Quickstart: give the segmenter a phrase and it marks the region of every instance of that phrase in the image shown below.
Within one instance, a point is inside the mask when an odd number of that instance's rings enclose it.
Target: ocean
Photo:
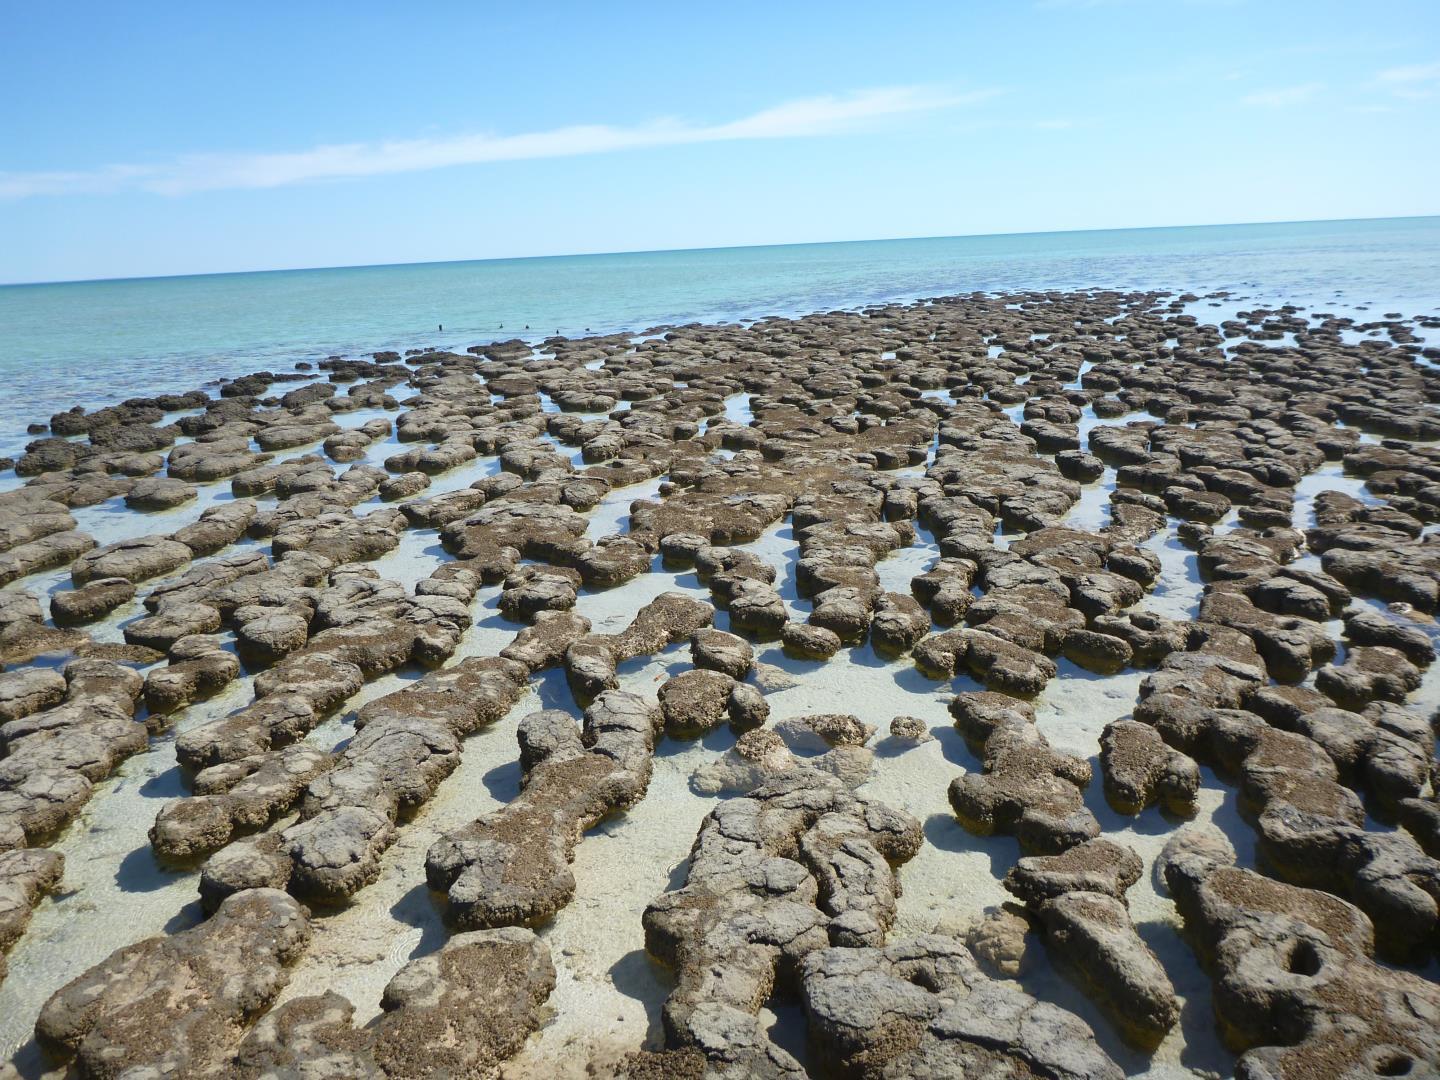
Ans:
[[[94,407],[135,396],[189,389],[212,379],[262,369],[287,370],[298,361],[424,346],[459,348],[500,338],[638,330],[657,324],[786,315],[960,292],[1079,288],[1233,290],[1238,301],[1302,304],[1326,310],[1434,314],[1440,306],[1440,217],[910,239],[357,267],[4,286],[0,296],[0,454],[14,454],[28,441],[24,426],[77,404]]]

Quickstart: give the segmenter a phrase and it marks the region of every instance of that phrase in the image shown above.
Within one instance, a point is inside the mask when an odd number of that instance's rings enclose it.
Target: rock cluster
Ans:
[[[41,848],[12,848],[0,850],[0,980],[4,979],[7,969],[4,953],[23,933],[30,920],[33,909],[42,898],[58,888],[63,874],[64,858],[57,852]]]
[[[964,946],[951,938],[930,935],[898,942],[883,948],[823,948],[808,954],[802,966],[801,983],[811,1037],[827,1076],[866,1078],[896,1078],[910,1076],[967,1076],[1044,1077],[1056,1080],[1119,1080],[1125,1073],[1100,1049],[1086,1025],[1072,1014],[1032,997],[1011,982],[986,978]]]
[[[920,825],[907,815],[854,795],[835,781],[811,772],[795,771],[715,808],[700,828],[684,886],[657,898],[644,913],[647,950],[674,968],[677,982],[664,1007],[665,1028],[672,1048],[696,1047],[709,1059],[746,1075],[802,1075],[797,1063],[767,1038],[755,1015],[775,989],[777,978],[791,978],[806,956],[833,943],[849,947],[880,945],[894,918],[897,888],[892,867],[912,857],[920,845]]]
[[[432,889],[447,894],[451,918],[464,929],[542,923],[571,900],[576,885],[567,865],[582,834],[607,815],[626,808],[644,796],[651,774],[651,751],[662,724],[655,707],[633,694],[607,689],[586,708],[582,730],[567,712],[552,710],[530,714],[517,729],[523,775],[521,795],[501,809],[437,840],[426,855],[426,875]]]
[[[640,609],[625,629],[615,634],[584,634],[567,643],[563,655],[565,674],[572,693],[578,703],[585,704],[606,690],[618,688],[617,668],[623,661],[658,653],[670,646],[689,639],[696,632],[709,625],[713,617],[713,607],[704,601],[680,592],[668,592],[660,595]]]
[[[1328,893],[1289,885],[1232,865],[1233,854],[1223,837],[1183,831],[1169,841],[1161,860],[1164,877],[1200,954],[1213,976],[1215,1014],[1228,1043],[1243,1052],[1235,1074],[1245,1080],[1312,1075],[1422,1076],[1440,1072],[1440,1039],[1434,1021],[1440,1002],[1434,983],[1410,973],[1373,962],[1374,925],[1358,908]]]
[[[58,886],[64,859],[45,848],[93,796],[97,784],[112,774],[124,759],[148,746],[146,726],[134,719],[143,682],[133,669],[110,661],[78,658],[66,664],[60,676],[9,678],[6,715],[13,717],[0,724],[0,951],[8,947],[22,934],[35,904]]]
[[[1179,1004],[1168,974],[1135,929],[1129,916],[1124,893],[1139,879],[1143,864],[1131,850],[1098,838],[1078,845],[1058,855],[1023,857],[1006,876],[1005,887],[1024,902],[1043,929],[1047,944],[1075,979],[1104,1007],[1128,1040],[1142,1047],[1156,1047],[1179,1018]]]
[[[386,985],[381,998],[382,1016],[362,1029],[352,1025],[353,1005],[338,993],[293,998],[262,1018],[240,1044],[228,1074],[248,1078],[298,1074],[355,1077],[384,1077],[393,1080],[417,1080],[437,1076],[485,1076],[518,1050],[542,1021],[541,1008],[555,986],[555,971],[546,945],[526,929],[507,928],[455,935],[436,952],[408,962]]]
[[[253,890],[230,897],[210,918],[195,928],[172,935],[148,938],[115,953],[56,992],[46,1003],[36,1025],[36,1037],[54,1056],[73,1060],[83,1076],[117,1076],[133,1069],[192,1076],[220,1073],[244,1034],[246,1024],[272,1002],[288,981],[287,967],[304,949],[311,935],[307,911],[288,895],[272,890]]]
[[[692,796],[713,797],[681,883],[654,900],[643,918],[647,949],[676,973],[663,1013],[666,1048],[626,1059],[626,1076],[1120,1076],[1081,1021],[1022,989],[1035,940],[1143,1053],[1178,1022],[1172,979],[1132,922],[1127,896],[1146,869],[1131,850],[1102,838],[1090,759],[1042,733],[1034,701],[1066,709],[1059,688],[1146,668],[1134,710],[1121,700],[1094,727],[1105,800],[1145,830],[1197,812],[1204,766],[1237,788],[1264,870],[1241,870],[1214,837],[1182,830],[1158,866],[1215,985],[1215,1013],[1244,1078],[1436,1073],[1435,984],[1372,959],[1422,960],[1440,941],[1440,828],[1431,723],[1408,708],[1434,660],[1428,616],[1440,610],[1438,353],[1398,314],[1369,322],[1262,307],[1209,326],[1186,309],[1201,297],[1090,291],[957,296],[786,319],[342,358],[220,381],[217,394],[160,395],[53,415],[13,465],[20,483],[0,495],[0,950],[13,948],[63,872],[52,844],[108,776],[170,728],[189,793],[162,806],[149,836],[158,858],[198,877],[205,922],[120,949],[46,1003],[36,1033],[78,1075],[491,1076],[539,1026],[558,972],[534,933],[575,898],[569,859],[588,828],[645,798],[659,741],[685,739]],[[468,737],[502,720],[545,672],[561,672],[576,709],[546,708],[519,721],[519,796],[432,844],[424,869],[459,934],[399,970],[369,1025],[336,993],[292,999],[268,1014],[309,934],[308,904],[342,904],[383,874],[382,856],[458,765]],[[863,793],[952,755],[904,706],[872,752],[876,718],[840,684],[826,712],[796,713],[781,692],[845,649],[853,666],[904,657],[896,692],[937,680],[974,761],[947,792],[957,818],[972,833],[1013,835],[1024,854],[1003,879],[1016,900],[971,925],[966,944],[937,934],[890,942],[903,865],[924,842],[919,822]],[[811,1056],[803,1064],[765,1031],[761,1009],[787,996],[803,1003]],[[589,597],[658,570],[675,578],[662,593],[637,582],[628,624],[589,619]],[[503,649],[461,648],[479,606],[516,630]],[[245,705],[196,724],[186,710],[223,692]],[[129,515],[138,527],[107,534],[90,507]],[[663,656],[666,673],[643,686],[634,660]],[[398,689],[365,699],[367,683],[399,674]]]
[[[950,706],[958,729],[979,751],[985,771],[961,775],[952,781],[949,792],[950,802],[962,824],[978,834],[1008,833],[1015,836],[1026,850],[1042,853],[1056,853],[1099,836],[1101,826],[1084,804],[1082,792],[1092,779],[1089,762],[1054,750],[1035,725],[1034,709],[1027,702],[992,692],[974,692],[957,695]]]
[[[1134,719],[1153,726],[1169,747],[1239,778],[1243,801],[1252,809],[1262,853],[1275,872],[1292,884],[1333,890],[1376,918],[1382,949],[1403,956],[1432,949],[1440,922],[1440,866],[1408,833],[1367,830],[1363,791],[1381,812],[1396,813],[1402,804],[1421,797],[1432,781],[1434,735],[1427,724],[1400,706],[1370,677],[1381,658],[1367,659],[1366,650],[1385,653],[1390,670],[1414,668],[1400,651],[1386,646],[1358,646],[1344,666],[1357,675],[1314,684],[1327,690],[1269,685],[1267,675],[1277,676],[1274,655],[1266,656],[1259,634],[1201,620],[1192,626],[1189,649],[1171,654],[1143,684]],[[1271,572],[1294,554],[1299,538],[1284,530],[1267,534],[1236,532],[1201,545],[1202,566],[1211,566],[1207,595],[1225,587],[1242,566],[1255,575]]]
[[[148,1073],[258,1077],[291,1074],[412,1078],[485,1074],[514,1052],[541,1022],[540,1009],[555,985],[555,972],[545,945],[527,931],[515,928],[458,935],[433,953],[411,961],[389,981],[382,997],[383,1015],[365,1028],[352,1027],[353,1005],[338,994],[293,998],[249,1027],[289,981],[287,968],[304,950],[311,934],[307,912],[294,899],[276,890],[252,889],[230,896],[208,920],[191,930],[145,940],[119,951],[58,991],[43,1007],[35,1032],[46,1048],[90,1076]]]

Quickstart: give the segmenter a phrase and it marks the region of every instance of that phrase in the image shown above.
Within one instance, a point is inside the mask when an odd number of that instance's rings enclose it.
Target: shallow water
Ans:
[[[1370,302],[1373,312],[1433,313],[1440,302],[1440,217],[936,238],[308,270],[0,287],[0,378],[15,392],[0,397],[0,454],[12,454],[25,443],[24,425],[80,403],[92,407],[133,396],[191,389],[200,381],[341,355],[428,346],[458,348],[499,338],[636,331],[659,324],[740,320],[982,290],[1109,289],[1233,290],[1237,295],[1197,310],[1208,322],[1230,317],[1254,301],[1316,303],[1333,312]]]
[[[548,1022],[507,1069],[507,1075],[581,1076],[591,1056],[660,1044],[659,1011],[669,987],[667,973],[645,955],[641,914],[654,896],[681,883],[696,829],[716,800],[693,793],[690,775],[733,745],[735,735],[724,729],[694,742],[661,741],[648,794],[634,808],[593,828],[575,850],[576,898],[542,930],[559,973]],[[986,911],[1011,899],[999,882],[1021,852],[1011,837],[976,837],[958,825],[945,793],[951,779],[980,766],[953,726],[947,707],[955,692],[980,688],[967,677],[939,683],[921,676],[909,658],[885,659],[868,644],[843,650],[826,664],[795,660],[773,643],[758,649],[772,722],[813,713],[851,712],[877,727],[875,769],[861,792],[906,810],[923,822],[926,843],[900,871],[901,895],[895,938],[935,930],[962,933]],[[184,794],[170,731],[100,785],[84,812],[55,845],[67,858],[65,890],[39,906],[29,929],[9,954],[10,975],[0,986],[0,1049],[28,1076],[42,1067],[29,1035],[39,1008],[54,990],[122,945],[196,922],[195,873],[163,870],[151,857],[146,832],[164,800]],[[540,676],[506,718],[467,739],[463,761],[384,854],[380,879],[342,911],[317,913],[315,936],[280,1000],[333,988],[355,1002],[359,1023],[377,1014],[382,987],[407,960],[437,949],[448,933],[424,880],[424,852],[439,835],[504,804],[518,792],[515,729],[520,718],[537,707],[577,711],[560,671]],[[1059,674],[1036,700],[1038,726],[1056,748],[1090,759],[1097,775],[1085,798],[1108,836],[1135,849],[1148,868],[1128,896],[1135,924],[1174,980],[1184,1004],[1181,1022],[1152,1057],[1126,1048],[1105,1016],[1050,964],[1042,950],[1021,982],[1031,993],[1077,1012],[1129,1075],[1168,1079],[1233,1072],[1234,1059],[1215,1038],[1208,980],[1181,936],[1173,904],[1156,886],[1149,868],[1176,823],[1154,808],[1130,819],[1108,809],[1101,788],[1097,755],[1100,730],[1133,709],[1144,670],[1099,678],[1062,660]],[[658,558],[650,571],[617,590],[582,592],[576,607],[600,633],[619,630],[655,595],[675,589],[710,597],[693,572],[667,568]],[[169,512],[137,515],[118,500],[75,512],[80,526],[101,541],[174,530],[230,496],[228,479],[200,487],[201,498]],[[1161,559],[1162,578],[1136,607],[1179,620],[1193,618],[1203,590],[1194,554],[1167,530],[1144,544]],[[1240,818],[1234,788],[1205,769],[1196,818],[1219,825],[1236,845],[1241,865],[1255,865],[1255,832]],[[409,589],[445,558],[435,530],[409,529],[395,550],[366,565]],[[782,521],[748,547],[779,571],[778,587],[792,618],[804,620],[811,606],[795,589],[796,540],[791,524]],[[498,613],[498,586],[477,596],[474,622],[455,657],[494,655],[519,628]],[[919,527],[916,543],[882,560],[876,568],[884,588],[901,592],[939,556],[933,535]],[[690,665],[684,645],[621,666],[621,688],[651,696],[663,680]],[[1313,522],[1313,499],[1322,490],[1340,490],[1375,503],[1360,481],[1330,462],[1298,485],[1295,520],[1301,528]],[[352,711],[418,675],[408,669],[368,683],[341,714],[310,733],[309,742],[332,749],[349,737]],[[626,529],[631,502],[654,496],[662,479],[612,491],[590,515],[590,539]],[[237,709],[252,697],[249,676],[180,714],[177,731]],[[1116,471],[1107,469],[1070,512],[1068,523],[1093,530],[1106,522]],[[458,489],[499,469],[497,458],[483,457],[436,477],[426,494]],[[898,713],[921,717],[934,739],[910,748],[884,736],[887,723]],[[769,1012],[776,1040],[803,1056],[802,1024],[790,1005]],[[124,623],[144,612],[136,600],[89,629],[98,640],[119,641]],[[1440,708],[1439,664],[1414,696],[1413,706],[1428,713]],[[17,582],[33,591],[51,591],[69,579],[65,568]],[[727,399],[724,418],[744,425],[752,419],[748,394]],[[378,465],[401,445],[393,436],[368,446],[363,462]],[[1095,424],[1157,418],[1139,412],[1101,422],[1087,408],[1081,444]],[[364,409],[336,417],[347,428],[388,413]],[[313,445],[285,451],[282,458],[315,451]],[[1233,512],[1216,531],[1235,526]]]

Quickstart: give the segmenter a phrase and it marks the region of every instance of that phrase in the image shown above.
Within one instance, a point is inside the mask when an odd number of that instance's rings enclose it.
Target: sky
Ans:
[[[229,4],[0,1],[0,283],[815,241],[1440,213],[1440,0],[949,0],[933,3],[490,3],[268,2]]]

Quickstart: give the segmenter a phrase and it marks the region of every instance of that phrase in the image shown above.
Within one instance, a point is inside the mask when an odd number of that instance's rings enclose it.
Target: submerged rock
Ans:
[[[42,898],[58,889],[64,869],[64,858],[60,853],[44,849],[24,848],[3,849],[4,837],[0,834],[0,982],[5,978],[7,968],[4,953],[20,938],[30,920],[32,911]]]

